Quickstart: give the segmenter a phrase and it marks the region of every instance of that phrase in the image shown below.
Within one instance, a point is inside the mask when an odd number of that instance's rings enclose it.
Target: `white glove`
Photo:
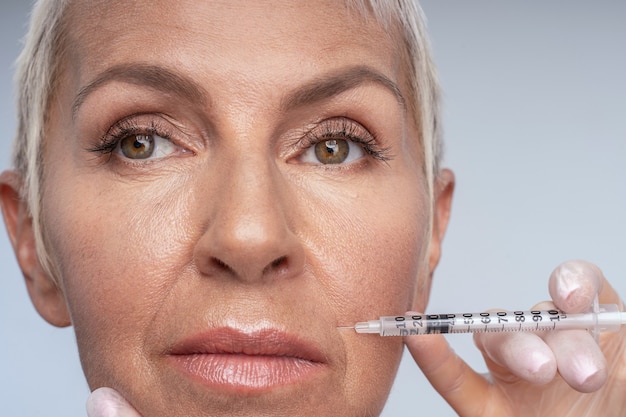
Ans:
[[[102,387],[104,388],[99,388],[92,392],[88,398],[86,406],[88,417],[142,417],[118,392],[110,388]]]

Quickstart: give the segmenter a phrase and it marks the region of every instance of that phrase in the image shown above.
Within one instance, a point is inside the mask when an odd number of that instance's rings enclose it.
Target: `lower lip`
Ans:
[[[174,366],[193,379],[212,389],[239,394],[249,394],[260,393],[278,387],[291,385],[312,378],[322,370],[324,364],[287,356],[255,355],[219,353],[176,355],[170,356]]]

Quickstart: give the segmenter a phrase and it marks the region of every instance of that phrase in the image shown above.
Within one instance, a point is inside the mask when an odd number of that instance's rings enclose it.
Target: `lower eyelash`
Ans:
[[[106,155],[107,154],[111,154],[117,147],[119,141],[117,139],[115,140],[104,140],[98,145],[87,149],[88,152],[98,153]]]

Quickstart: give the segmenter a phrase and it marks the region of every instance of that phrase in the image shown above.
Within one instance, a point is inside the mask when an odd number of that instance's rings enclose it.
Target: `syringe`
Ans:
[[[384,316],[377,320],[355,323],[354,330],[358,333],[377,333],[383,336],[402,336],[432,334],[494,332],[543,331],[573,329],[586,329],[597,335],[601,332],[616,331],[626,324],[626,313],[619,311],[617,304],[598,305],[597,311],[587,313],[571,314],[558,310],[500,311],[477,313],[443,314],[425,314],[402,316]]]

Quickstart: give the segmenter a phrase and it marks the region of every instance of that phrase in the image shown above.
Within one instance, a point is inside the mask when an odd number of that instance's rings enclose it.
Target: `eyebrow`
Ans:
[[[184,97],[191,101],[205,106],[210,95],[200,85],[188,78],[164,67],[149,64],[135,63],[118,65],[108,68],[80,90],[75,99],[72,108],[73,119],[89,95],[106,84],[115,81],[151,88],[155,90]],[[392,93],[401,107],[406,111],[406,102],[397,84],[381,73],[366,66],[354,66],[346,69],[342,69],[312,80],[285,96],[281,101],[281,109],[285,111],[328,99],[349,90],[366,83],[374,83],[382,86]]]
[[[406,101],[396,83],[381,73],[373,69],[366,66],[354,66],[331,73],[320,78],[315,79],[307,83],[300,87],[294,92],[285,97],[282,101],[281,108],[286,110],[302,106],[327,99],[366,83],[374,83],[384,87],[393,94],[401,107],[406,111]]]
[[[80,90],[75,99],[72,108],[72,114],[74,118],[87,97],[96,90],[108,83],[116,81],[151,88],[155,90],[171,94],[173,91],[176,95],[187,98],[190,101],[200,104],[205,105],[208,99],[208,94],[202,87],[193,81],[166,68],[154,65],[138,63],[118,65],[108,68],[88,84]]]

